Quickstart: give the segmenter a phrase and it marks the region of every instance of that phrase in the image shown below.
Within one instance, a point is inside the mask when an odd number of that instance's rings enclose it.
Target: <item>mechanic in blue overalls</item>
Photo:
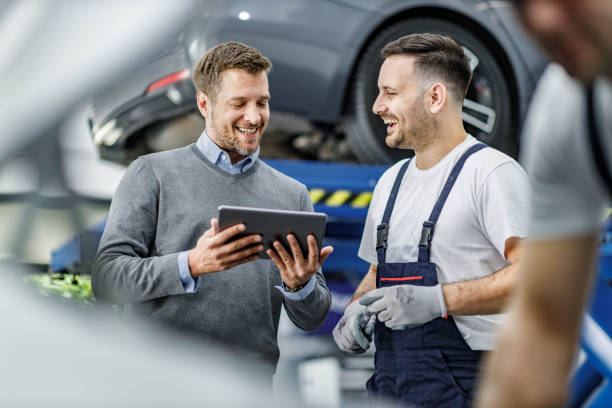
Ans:
[[[384,173],[374,191],[358,255],[372,265],[333,332],[335,341],[342,350],[353,353],[365,352],[374,334],[376,348],[375,371],[367,384],[369,396],[419,407],[462,407],[470,405],[483,352],[491,349],[515,282],[519,240],[527,234],[528,181],[521,167],[510,157],[481,143],[463,130],[462,105],[471,76],[470,62],[459,45],[451,38],[430,34],[408,35],[387,44],[382,51],[383,61],[378,80],[379,93],[372,110],[387,123],[387,146],[414,150],[415,158],[401,160]],[[484,127],[487,122],[471,115],[468,123]],[[479,104],[476,109],[489,114],[494,122],[495,111]],[[478,84],[475,92],[488,92],[484,84]]]

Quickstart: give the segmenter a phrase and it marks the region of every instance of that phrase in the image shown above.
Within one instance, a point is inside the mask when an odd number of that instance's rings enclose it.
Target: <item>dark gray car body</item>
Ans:
[[[142,130],[156,122],[168,120],[195,110],[194,91],[189,78],[172,84],[178,91],[169,96],[167,88],[146,94],[146,87],[160,78],[183,69],[191,71],[201,56],[211,47],[227,40],[241,41],[257,48],[273,62],[270,78],[272,110],[294,113],[316,124],[331,125],[342,123],[350,103],[348,97],[357,64],[366,46],[380,31],[394,22],[419,17],[430,17],[451,22],[477,36],[495,57],[497,64],[502,71],[510,94],[511,113],[505,115],[504,126],[512,127],[515,136],[543,65],[541,55],[516,22],[508,2],[469,0],[282,0],[242,0],[220,1],[202,1],[192,14],[193,18],[185,22],[185,29],[160,47],[160,52],[143,62],[142,68],[94,99],[90,121],[94,135],[113,119],[122,118],[115,126],[118,130],[111,136],[99,135],[95,138],[104,157],[120,161],[115,153],[130,145],[130,138],[138,139]]]

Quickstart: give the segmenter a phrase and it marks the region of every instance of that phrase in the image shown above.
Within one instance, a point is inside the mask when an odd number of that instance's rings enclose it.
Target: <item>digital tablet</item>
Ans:
[[[323,213],[255,208],[249,207],[227,206],[218,206],[218,213],[219,231],[243,222],[246,226],[245,232],[238,235],[233,239],[252,234],[261,234],[264,248],[259,254],[261,259],[269,259],[266,250],[271,247],[273,242],[277,240],[282,243],[289,253],[291,253],[290,247],[286,238],[287,234],[292,233],[296,236],[305,258],[308,254],[307,237],[310,233],[315,237],[320,252],[327,219],[327,215]]]

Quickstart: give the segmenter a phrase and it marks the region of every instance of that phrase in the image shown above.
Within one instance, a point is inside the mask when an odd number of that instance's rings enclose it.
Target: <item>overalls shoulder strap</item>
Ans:
[[[402,180],[405,173],[411,160],[409,158],[401,167],[397,175],[389,197],[386,206],[381,223],[377,227],[377,236],[376,249],[379,265],[385,263],[385,257],[389,228],[389,222]]]
[[[591,148],[597,169],[603,182],[607,188],[609,194],[612,196],[612,179],[603,151],[602,140],[602,136],[596,117],[595,111],[594,88],[593,84],[590,84],[587,89],[586,94],[586,109],[588,129]]]
[[[443,207],[467,159],[473,154],[487,146],[482,143],[477,143],[465,151],[454,166],[436,202],[428,220],[423,223],[418,252],[418,262],[429,262],[430,258],[430,249],[435,225],[441,213]]]

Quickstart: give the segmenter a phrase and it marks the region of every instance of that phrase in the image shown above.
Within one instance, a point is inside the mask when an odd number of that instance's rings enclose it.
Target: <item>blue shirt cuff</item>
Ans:
[[[290,292],[286,291],[284,287],[284,283],[278,286],[274,286],[283,294],[283,296],[290,300],[303,300],[314,291],[316,284],[316,274],[311,277],[311,278],[307,284],[303,288],[296,292]]]
[[[194,280],[190,273],[188,261],[188,251],[185,251],[178,254],[178,265],[179,277],[185,291],[185,293],[195,293],[198,289],[200,285],[201,279],[200,277]]]

